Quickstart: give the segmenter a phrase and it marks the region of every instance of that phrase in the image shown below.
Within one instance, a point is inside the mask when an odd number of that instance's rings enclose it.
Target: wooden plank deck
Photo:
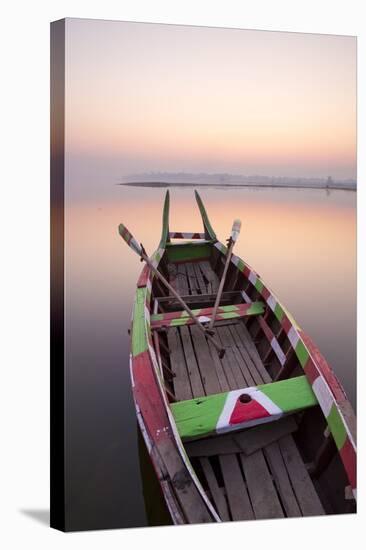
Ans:
[[[230,436],[224,435],[188,443],[186,448],[208,494],[223,520],[303,516],[324,514],[324,510],[295,444],[291,434],[296,428],[293,422],[271,434],[264,426],[250,429],[248,433],[255,433],[246,440],[244,431]],[[175,374],[174,387],[178,389],[177,400],[197,397],[272,382],[271,377],[262,362],[247,329],[241,321],[233,319],[230,325],[215,326],[216,337],[228,348],[223,359],[219,358],[216,351],[194,325],[167,329],[171,363],[178,362],[177,366],[172,365]],[[205,294],[217,291],[219,281],[208,262],[193,262],[188,272],[185,264],[177,264],[176,284],[179,294],[191,295],[195,292]],[[176,380],[182,376],[185,380]],[[254,430],[263,431],[256,434]]]

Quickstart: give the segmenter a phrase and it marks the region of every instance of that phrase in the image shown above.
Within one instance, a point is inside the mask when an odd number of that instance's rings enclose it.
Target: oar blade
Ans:
[[[233,223],[231,234],[231,238],[233,242],[236,242],[238,238],[241,228],[241,220],[237,219],[235,219]]]
[[[130,247],[133,251],[134,250],[140,257],[142,253],[142,248],[124,224],[121,223],[119,226],[119,233],[120,235]]]

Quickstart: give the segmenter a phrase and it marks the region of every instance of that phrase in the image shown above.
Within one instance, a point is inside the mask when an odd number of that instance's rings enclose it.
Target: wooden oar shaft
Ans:
[[[212,315],[209,325],[210,330],[214,325],[215,319],[220,302],[225,282],[228,269],[230,262],[235,241],[231,241],[227,251],[226,261],[220,283],[216,298]]]
[[[148,257],[143,251],[141,257],[154,273],[158,278],[171,293],[176,298],[183,308],[194,322],[215,347],[218,350],[220,358],[224,355],[225,351],[223,347],[211,336],[183,300],[180,296],[160,272],[153,264]]]

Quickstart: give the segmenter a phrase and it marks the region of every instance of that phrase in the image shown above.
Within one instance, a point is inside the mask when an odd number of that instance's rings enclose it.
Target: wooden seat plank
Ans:
[[[215,317],[217,321],[231,319],[239,319],[246,316],[255,315],[260,315],[264,310],[264,304],[261,302],[254,302],[251,304],[222,305],[218,307]],[[151,328],[154,329],[170,326],[177,326],[194,323],[193,319],[188,314],[186,311],[181,309],[177,311],[162,313],[155,313],[151,315]],[[199,319],[201,323],[209,321],[214,313],[214,307],[207,307],[205,308],[193,309],[191,310],[195,317]]]
[[[245,430],[241,432],[227,434],[189,442],[185,446],[190,457],[201,456],[211,456],[223,454],[229,454],[238,452],[242,452],[249,455],[269,445],[280,438],[297,430],[297,424],[293,417],[289,416],[270,424],[265,424]]]
[[[215,505],[218,513],[222,521],[229,521],[230,519],[228,507],[225,497],[222,491],[217,482],[217,480],[212,467],[210,463],[208,458],[203,457],[199,460],[201,465],[207,482]]]
[[[211,384],[209,394],[198,399],[183,400],[170,404],[181,437],[185,440],[217,434],[226,433],[244,429],[267,422],[275,422],[283,415],[316,406],[317,400],[305,375],[281,381],[249,388],[245,386],[229,392],[219,392],[212,389],[220,386],[216,372],[210,364],[205,366],[206,371],[210,371],[210,375],[207,379]],[[201,374],[203,379],[203,367],[201,363]]]
[[[186,443],[186,448],[187,452],[190,457],[217,456],[221,456],[220,455],[237,453],[242,450],[231,434],[224,435],[192,441]]]
[[[236,455],[232,454],[233,455],[223,455],[218,458],[221,466],[226,491],[232,518],[234,520],[247,520],[254,519],[254,515],[248,494]]]
[[[287,416],[272,423],[259,425],[243,432],[231,435],[233,440],[246,455],[250,455],[258,450],[263,448],[278,440],[285,435],[287,435],[296,431],[298,426],[296,422],[292,416]]]
[[[240,457],[252,505],[256,519],[264,519],[284,517],[283,511],[267,465],[262,452],[258,451],[248,456],[241,454]]]

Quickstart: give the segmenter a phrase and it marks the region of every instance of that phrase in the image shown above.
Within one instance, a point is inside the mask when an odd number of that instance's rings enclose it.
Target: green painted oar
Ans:
[[[238,237],[240,232],[241,226],[241,221],[237,219],[234,220],[230,237],[228,240],[228,246],[225,266],[220,283],[214,306],[214,308],[209,326],[210,330],[213,328],[216,316],[217,310],[219,306],[227,273],[231,258],[233,248]]]
[[[152,263],[147,255],[143,245],[139,244],[127,228],[127,227],[120,223],[119,228],[119,233],[124,240],[130,247],[133,251],[137,253],[140,257],[150,268],[158,278],[175,298],[176,298],[183,308],[204,334],[212,343],[218,351],[220,358],[224,356],[225,350],[212,336],[212,333],[205,328],[176,291]]]

